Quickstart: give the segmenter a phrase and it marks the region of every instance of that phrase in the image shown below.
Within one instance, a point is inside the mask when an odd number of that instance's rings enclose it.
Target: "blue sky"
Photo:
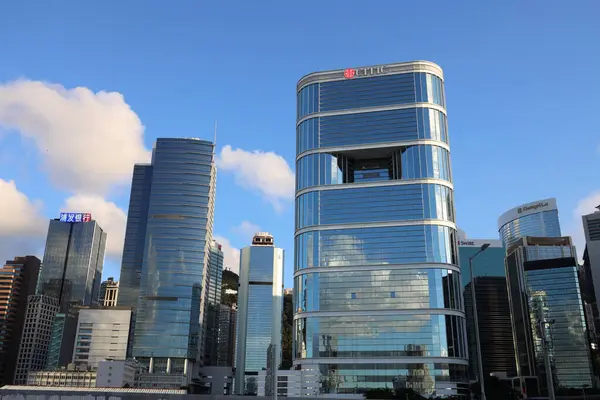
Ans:
[[[217,152],[225,158],[218,174],[215,232],[231,249],[245,246],[254,229],[269,230],[287,251],[286,286],[292,286],[293,230],[293,191],[290,187],[295,149],[295,84],[302,75],[313,71],[423,59],[434,61],[444,68],[445,74],[458,224],[471,237],[497,237],[496,217],[509,208],[536,199],[557,196],[563,230],[581,240],[580,214],[600,203],[599,74],[600,3],[593,1],[470,2],[346,1],[175,1],[132,0],[95,2],[7,2],[0,11],[0,259],[6,259],[24,253],[42,254],[47,219],[68,208],[90,209],[113,238],[121,238],[128,204],[130,172],[133,162],[144,160],[156,137],[198,137],[212,140],[214,120],[218,120]],[[103,275],[118,275],[119,243],[113,239]],[[264,175],[246,171],[253,165],[263,166]],[[231,152],[220,153],[229,144]]]

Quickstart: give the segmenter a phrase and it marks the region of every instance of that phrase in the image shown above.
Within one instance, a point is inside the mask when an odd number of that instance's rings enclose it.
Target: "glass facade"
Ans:
[[[199,352],[202,346],[201,323],[204,319],[205,303],[203,297],[203,284],[207,283],[208,255],[212,235],[216,172],[214,161],[214,146],[212,142],[195,139],[174,139],[157,139],[152,160],[152,175],[149,196],[145,240],[134,337],[133,356],[149,364],[153,372],[186,373],[188,361],[194,361],[200,358]]]
[[[135,165],[134,167],[127,220],[120,276],[118,306],[124,306],[137,307],[145,244],[145,235],[148,216],[148,210],[152,180],[152,165]]]
[[[95,221],[76,223],[67,223],[55,219],[50,221],[42,267],[38,281],[37,293],[60,299],[61,311],[66,311],[71,305],[89,305],[97,303],[101,283],[100,278],[103,267],[106,238],[106,234]]]
[[[214,241],[210,245],[209,254],[208,273],[206,274],[207,280],[206,284],[204,285],[207,298],[205,304],[204,339],[204,352],[203,350],[204,365],[217,365],[218,357],[219,316],[221,301],[221,295],[224,255],[220,245]]]
[[[518,241],[509,251],[506,262],[512,313],[514,342],[517,350],[518,371],[521,376],[538,376],[541,388],[545,392],[547,380],[544,359],[544,346],[548,354],[555,387],[573,388],[592,387],[592,370],[586,324],[577,275],[577,262],[570,238],[537,238],[527,237]]]
[[[241,249],[237,320],[236,324],[237,332],[236,338],[235,389],[236,394],[257,394],[256,380],[258,372],[267,368],[268,353],[270,345],[277,347],[277,353],[281,353],[281,338],[283,302],[282,290],[283,286],[283,273],[284,251],[273,246],[261,245],[254,245]],[[276,364],[279,365],[280,356],[278,358]]]
[[[498,225],[500,236],[507,250],[511,245],[515,243],[521,238],[526,236],[549,237],[561,237],[561,232],[556,199],[551,198],[521,205],[505,212],[499,219]]]
[[[345,79],[343,70],[311,74],[301,80],[298,89],[296,183],[296,224],[294,266],[294,365],[303,368],[316,368],[321,372],[321,394],[364,393],[367,389],[401,387],[411,388],[423,395],[466,395],[468,361],[460,267],[458,261],[452,179],[442,70],[433,63],[415,62],[385,66],[385,74]]]

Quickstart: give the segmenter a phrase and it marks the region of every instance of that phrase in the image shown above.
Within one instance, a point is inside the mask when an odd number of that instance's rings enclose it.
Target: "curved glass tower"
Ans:
[[[500,236],[506,248],[507,249],[521,238],[526,236],[549,237],[561,237],[561,232],[558,214],[557,203],[555,198],[549,198],[528,203],[512,208],[501,215],[498,220],[498,227]]]
[[[294,364],[300,368],[319,369],[322,393],[360,393],[373,388],[410,388],[424,395],[464,394],[467,366],[465,320],[457,255],[453,192],[442,69],[432,62],[419,61],[380,66],[311,73],[298,82],[297,127],[295,259],[294,282]]]

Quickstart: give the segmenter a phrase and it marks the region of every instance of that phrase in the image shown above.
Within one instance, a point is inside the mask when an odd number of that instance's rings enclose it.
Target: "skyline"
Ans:
[[[381,15],[376,7],[357,10],[335,1],[320,7],[322,14],[312,16],[312,29],[302,30],[303,9],[313,4],[255,7],[242,3],[232,10],[224,5],[204,6],[185,1],[169,9],[135,0],[127,4],[77,5],[73,1],[51,6],[42,4],[32,10],[22,4],[7,4],[0,18],[0,34],[15,39],[0,42],[0,54],[8,55],[0,64],[0,259],[29,254],[42,256],[49,218],[57,218],[60,211],[90,212],[109,236],[103,278],[119,275],[131,177],[134,162],[147,162],[156,137],[198,137],[211,141],[216,119],[218,164],[214,239],[223,245],[228,267],[237,271],[238,263],[230,264],[234,251],[250,244],[252,235],[259,230],[274,234],[276,247],[293,250],[294,214],[295,90],[298,79],[314,71],[429,59],[444,68],[448,105],[458,226],[470,238],[498,238],[496,219],[504,212],[520,204],[556,196],[563,233],[574,237],[579,257],[583,254],[582,214],[593,212],[600,201],[600,186],[593,172],[600,168],[600,143],[594,117],[600,80],[587,71],[600,60],[600,55],[590,50],[600,33],[592,18],[599,6],[589,1],[577,8],[557,2],[542,9],[531,4],[503,8],[496,5],[452,6],[440,3],[434,8],[387,3],[389,11]],[[291,287],[292,259],[287,257],[285,287]],[[218,27],[226,33],[211,34]],[[340,21],[327,22],[335,15]]]

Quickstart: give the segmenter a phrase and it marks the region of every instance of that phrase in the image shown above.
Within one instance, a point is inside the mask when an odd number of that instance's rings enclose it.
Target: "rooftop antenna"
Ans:
[[[216,148],[217,131],[217,120],[215,120],[214,125],[214,138],[213,142]]]

